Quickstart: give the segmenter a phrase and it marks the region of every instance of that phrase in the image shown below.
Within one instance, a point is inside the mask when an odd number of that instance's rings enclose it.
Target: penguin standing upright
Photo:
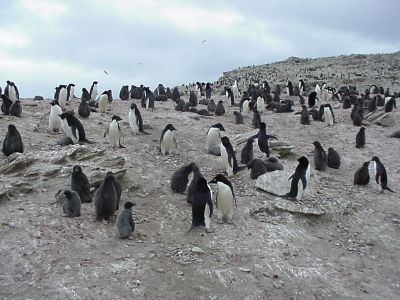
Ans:
[[[377,156],[375,156],[370,160],[375,163],[374,164],[375,180],[379,187],[380,193],[383,193],[385,189],[386,190],[388,190],[391,192],[395,192],[387,186],[388,180],[386,170],[383,164]]]
[[[108,91],[105,91],[100,95],[98,103],[99,111],[102,113],[106,113],[108,105],[109,105],[108,95]]]
[[[327,166],[331,168],[338,169],[339,169],[340,165],[340,157],[336,150],[335,150],[331,147],[328,148]]]
[[[261,114],[263,113],[264,109],[264,99],[262,97],[258,97],[257,100],[256,105],[257,111]]]
[[[146,99],[146,103],[145,105],[147,110],[152,110],[153,112],[155,108],[154,106],[155,96],[153,92],[151,92],[149,88],[146,88],[146,93],[147,97]]]
[[[390,112],[392,112],[393,108],[397,108],[396,105],[396,101],[394,97],[387,97],[386,96],[385,101],[384,107],[385,113]]]
[[[304,125],[310,125],[310,119],[308,110],[306,105],[302,105],[302,110],[301,114],[300,123]]]
[[[114,180],[115,180],[113,176],[108,176],[106,175],[105,179],[97,190],[95,196],[95,209],[96,219],[101,221],[102,220],[109,220],[110,217],[114,215],[117,205],[117,194],[114,185]]]
[[[326,171],[327,163],[327,156],[325,151],[319,141],[316,141],[313,143],[315,147],[314,152],[314,161],[315,169],[321,171]]]
[[[135,135],[139,133],[140,132],[144,133],[143,126],[143,122],[141,114],[135,103],[130,104],[130,108],[128,116],[130,126],[132,130]]]
[[[61,130],[62,126],[62,121],[60,117],[61,113],[62,115],[62,110],[60,106],[58,105],[58,101],[54,100],[51,103],[51,108],[49,118],[49,130],[53,132],[57,132]]]
[[[318,99],[321,98],[321,89],[318,83],[317,83],[315,88],[315,92]]]
[[[243,116],[240,111],[234,111],[233,113],[235,117],[235,123],[238,124],[243,124]]]
[[[216,117],[217,116],[221,116],[225,114],[225,109],[223,103],[223,101],[221,100],[219,101],[218,101],[215,112]]]
[[[216,203],[218,218],[218,222],[231,223],[234,211],[234,207],[236,203],[236,200],[231,182],[222,174],[217,174],[209,183],[217,184],[217,190]]]
[[[170,154],[177,146],[177,145],[173,130],[174,132],[176,129],[172,124],[168,124],[163,130],[161,134],[160,141],[160,148],[162,155]]]
[[[316,105],[316,100],[318,100],[317,93],[315,92],[313,92],[309,94],[308,99],[308,105],[311,109],[312,108]]]
[[[8,156],[16,152],[23,153],[24,151],[24,147],[21,136],[15,125],[9,123],[7,132],[5,137],[3,141],[3,144],[2,151],[5,156]]]
[[[97,87],[98,82],[96,81],[94,81],[91,86],[90,91],[90,100],[95,101],[96,101],[97,95],[98,94]]]
[[[5,116],[10,114],[10,109],[13,103],[9,97],[7,95],[3,94],[1,95],[2,101],[1,109]]]
[[[19,100],[19,92],[17,86],[13,83],[15,82],[7,81],[7,83],[6,87],[4,91],[4,94],[9,97],[10,100],[14,102],[14,101]]]
[[[206,85],[205,91],[206,95],[206,99],[209,100],[211,99],[212,89],[210,84],[209,81]]]
[[[66,85],[60,85],[59,88],[60,88],[58,98],[59,107],[60,106],[62,110],[66,109],[67,97],[67,92]]]
[[[91,99],[90,94],[86,88],[82,88],[82,92],[81,99],[83,99],[83,98],[87,100],[88,101],[92,100]]]
[[[67,101],[72,101],[74,98],[74,90],[75,84],[71,83],[69,85],[68,83],[67,90]]]
[[[246,145],[242,148],[241,153],[241,163],[246,165],[252,160],[254,156],[253,151],[253,146],[254,140],[253,138],[249,138],[246,143]]]
[[[112,120],[109,126],[104,134],[104,138],[108,134],[110,138],[113,147],[125,148],[125,147],[121,145],[121,137],[123,137],[122,129],[121,128],[119,122],[123,119],[116,115],[112,115]]]
[[[221,131],[225,132],[225,129],[221,123],[219,123],[212,125],[208,130],[206,140],[206,146],[207,152],[211,154],[216,156],[220,156],[221,154],[220,150],[221,138]]]
[[[75,165],[73,168],[71,178],[71,190],[75,191],[79,196],[81,200],[82,203],[87,203],[92,202],[92,198],[90,192],[90,183],[86,175],[82,172],[82,168],[78,165]]]
[[[208,104],[207,106],[207,110],[210,112],[215,112],[216,110],[216,105],[213,99],[210,99]]]
[[[363,163],[362,167],[361,167],[355,172],[353,181],[354,185],[366,185],[368,184],[370,180],[369,171],[369,161]]]
[[[269,138],[276,139],[276,137],[271,135],[268,135],[266,132],[266,124],[263,122],[260,123],[260,128],[258,134],[253,137],[258,139],[258,144],[260,151],[266,154],[266,157],[269,157],[270,154],[269,149],[269,144],[268,140],[271,139]]]
[[[228,137],[226,136],[225,136],[221,138],[221,159],[227,174],[229,177],[241,169],[238,166],[235,153],[232,145]]]
[[[300,95],[302,95],[304,93],[305,89],[305,84],[303,80],[301,78],[299,81],[299,87]]]
[[[253,113],[252,124],[254,127],[255,128],[260,128],[261,118],[259,111],[257,109],[253,109]]]
[[[325,122],[328,126],[333,126],[334,122],[333,120],[333,116],[330,108],[326,106],[324,108],[324,112],[323,114]]]
[[[239,96],[239,90],[238,85],[236,79],[232,87],[232,91],[235,98],[239,98],[240,94]]]
[[[117,234],[119,239],[129,239],[131,234],[133,233],[135,228],[135,224],[132,215],[132,207],[136,205],[128,200],[127,202],[125,202],[123,211],[118,215],[116,224],[117,230]]]
[[[22,116],[22,108],[20,100],[16,99],[12,104],[10,108],[10,114],[11,116],[20,117]]]
[[[359,131],[356,136],[356,148],[362,148],[364,147],[366,142],[365,127],[361,127]]]
[[[292,179],[289,193],[288,193],[283,197],[290,198],[294,198],[297,200],[301,200],[306,189],[308,185],[308,183],[310,176],[310,167],[308,159],[304,156],[303,156],[298,159],[299,163],[296,168],[294,173],[288,180]]]
[[[245,99],[242,104],[241,111],[242,115],[245,117],[249,115],[250,111],[250,107],[249,105],[250,103],[248,99]]]
[[[212,193],[210,188],[205,178],[201,177],[197,182],[197,183],[193,190],[192,200],[191,205],[192,203],[192,228],[200,226],[205,226],[206,229],[209,230],[211,229],[211,217],[213,212]]]
[[[82,98],[78,108],[78,115],[83,118],[88,118],[90,115],[90,108],[88,102],[86,98]]]

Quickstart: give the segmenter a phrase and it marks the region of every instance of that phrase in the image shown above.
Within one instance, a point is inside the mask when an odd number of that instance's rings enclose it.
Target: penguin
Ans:
[[[109,105],[108,95],[108,91],[104,91],[100,96],[98,102],[99,111],[102,113],[106,113],[108,105]]]
[[[261,118],[259,111],[257,109],[253,109],[253,113],[252,124],[254,127],[255,128],[259,129],[260,128]]]
[[[60,197],[64,198],[62,205],[63,212],[64,212],[66,217],[71,217],[69,218],[78,217],[81,215],[80,209],[81,211],[81,200],[79,196],[75,191],[71,190],[64,190],[62,196]]]
[[[200,96],[201,98],[202,92],[202,84],[201,86],[200,82],[196,82],[196,92],[199,98]]]
[[[68,83],[67,90],[67,101],[72,101],[74,98],[74,90],[75,84],[71,83],[69,85]]]
[[[385,113],[392,112],[393,108],[397,108],[396,106],[396,102],[394,97],[387,97],[386,96],[385,101],[384,107]]]
[[[207,110],[210,112],[215,112],[216,110],[216,105],[213,99],[210,99],[208,104],[207,106]]]
[[[235,123],[238,124],[243,124],[244,119],[243,116],[240,111],[234,111],[233,113],[235,117]]]
[[[73,168],[71,178],[71,190],[76,192],[79,196],[82,203],[87,203],[92,202],[92,198],[90,192],[90,183],[87,177],[82,171],[81,167],[79,165],[75,165]]]
[[[347,109],[351,108],[351,100],[349,95],[344,95],[342,99],[344,100],[342,100],[343,104],[342,107],[343,109]]]
[[[316,100],[318,100],[317,93],[315,92],[313,92],[309,94],[308,99],[308,106],[311,108],[315,107],[316,103]]]
[[[264,99],[262,97],[258,97],[257,100],[256,105],[257,111],[261,114],[263,113],[264,109]]]
[[[3,144],[2,151],[5,156],[8,156],[16,152],[23,153],[24,151],[24,147],[22,139],[20,134],[15,125],[11,124],[8,125],[8,130],[5,137],[3,141]]]
[[[131,234],[133,233],[135,229],[135,225],[132,214],[132,207],[136,205],[135,204],[129,201],[128,201],[124,203],[124,208],[118,216],[116,221],[117,235],[119,239],[130,239]]]
[[[317,98],[320,98],[321,96],[321,89],[318,83],[317,83],[314,91],[316,94]]]
[[[282,164],[278,159],[279,158],[273,157],[268,157],[264,163],[265,167],[266,165],[267,172],[272,172],[278,170],[283,170],[284,168]]]
[[[217,116],[221,116],[225,114],[225,109],[223,103],[223,101],[221,100],[219,101],[218,101],[215,112],[216,117]]]
[[[368,101],[368,105],[367,108],[368,112],[372,112],[376,110],[377,108],[377,102],[375,97],[373,98]]]
[[[209,81],[206,85],[205,91],[206,95],[206,99],[209,100],[211,100],[212,89],[210,84]]]
[[[231,182],[222,174],[217,174],[208,184],[217,184],[216,206],[217,208],[218,222],[221,223],[225,222],[226,223],[231,223],[234,211],[234,206],[238,204],[236,204],[236,199]]]
[[[257,179],[260,176],[266,173],[267,173],[267,168],[263,160],[256,158],[255,158],[246,164],[247,169],[251,169],[250,174],[250,178],[253,180]]]
[[[183,110],[184,112],[188,112],[192,110],[191,109],[190,103],[186,102],[185,102],[183,106]]]
[[[398,130],[394,132],[388,137],[395,138],[400,138],[400,130]]]
[[[299,85],[298,85],[300,93],[301,96],[304,92],[305,90],[305,84],[303,80],[301,78],[299,81]]]
[[[86,98],[81,98],[81,101],[78,108],[78,115],[83,118],[88,118],[90,115],[90,108],[88,102]]]
[[[60,87],[58,86],[56,87],[55,88],[54,100],[57,100],[58,102],[59,97]]]
[[[146,94],[147,96],[145,104],[146,105],[146,109],[154,111],[155,107],[154,105],[155,97],[154,93],[149,90],[151,89],[147,88],[146,89]]]
[[[130,104],[130,108],[128,116],[130,126],[132,130],[135,135],[139,133],[139,132],[144,133],[145,133],[143,127],[143,122],[142,117],[140,111],[137,107],[135,103]]]
[[[107,220],[114,215],[117,205],[117,196],[116,191],[114,187],[114,177],[106,175],[105,179],[97,190],[95,196],[95,213],[97,221]]]
[[[333,126],[334,122],[332,112],[330,107],[326,106],[324,106],[324,111],[323,116],[325,123],[329,126]]]
[[[84,142],[91,143],[90,141],[86,139],[86,136],[84,128],[81,122],[72,113],[68,112],[65,112],[59,115],[62,121],[62,127],[65,134],[72,139],[73,143],[76,144],[79,142]]]
[[[62,115],[62,110],[60,106],[59,107],[58,102],[57,100],[53,100],[50,104],[51,104],[51,108],[49,118],[49,130],[52,132],[57,132],[61,130],[62,128],[62,121],[60,117],[61,113]]]
[[[321,171],[326,171],[327,163],[327,156],[325,151],[319,141],[316,141],[313,143],[315,147],[314,152],[314,161],[315,169]]]
[[[304,125],[310,125],[310,119],[308,110],[306,105],[302,105],[302,110],[301,114],[300,123]]]
[[[253,151],[253,144],[254,140],[253,138],[249,138],[246,143],[246,145],[242,148],[241,153],[241,164],[245,164],[246,165],[252,160],[254,156]]]
[[[123,134],[119,122],[123,119],[116,115],[112,115],[112,120],[109,126],[104,134],[104,138],[108,134],[110,138],[112,146],[114,147],[125,148],[125,147],[121,145],[121,136],[123,139]]]
[[[158,96],[166,96],[166,91],[163,85],[164,84],[159,84],[157,88],[156,87],[157,95]]]
[[[111,103],[113,102],[112,90],[108,90],[107,93],[108,98],[108,102]]]
[[[387,185],[388,181],[386,170],[383,164],[377,156],[375,156],[370,160],[375,163],[374,164],[375,180],[379,187],[380,191],[380,193],[383,193],[385,189],[386,190],[387,190],[394,193],[394,191],[390,189]]]
[[[122,100],[128,100],[129,98],[129,86],[127,85],[124,86],[123,85],[120,91],[119,98]]]
[[[211,217],[213,213],[212,193],[210,188],[205,178],[201,177],[197,182],[193,192],[192,199],[192,228],[200,226],[204,226],[209,232],[211,229]]]
[[[221,139],[221,132],[225,132],[225,128],[224,127],[221,123],[219,123],[212,125],[208,130],[206,140],[206,145],[207,153],[217,156],[221,155],[220,149]]]
[[[174,87],[172,91],[171,99],[174,101],[178,100],[179,98],[180,100],[180,93],[178,88],[176,87]]]
[[[340,165],[340,157],[336,150],[335,150],[331,147],[328,148],[327,166],[331,168],[338,169],[339,169]]]
[[[227,99],[231,101],[230,102],[231,106],[235,106],[235,97],[233,91],[229,88],[226,89]]]
[[[286,92],[288,96],[293,96],[293,86],[291,82],[291,81],[288,80],[286,84]]]
[[[299,163],[296,168],[294,173],[289,177],[289,181],[291,178],[290,192],[283,196],[283,197],[291,199],[301,200],[306,189],[308,185],[308,183],[310,176],[310,167],[308,159],[304,156],[303,156],[298,159]]]
[[[122,190],[121,186],[119,182],[112,171],[108,171],[105,175],[113,178],[113,185],[116,192],[117,198],[116,210],[120,209],[119,208],[119,203],[121,199],[122,194]]]
[[[369,171],[369,161],[363,163],[362,167],[361,167],[355,172],[353,181],[354,185],[366,185],[368,184],[370,180]]]
[[[204,177],[203,176],[199,168],[196,164],[192,165],[192,169],[193,175],[188,188],[187,193],[187,199],[186,199],[188,204],[191,204],[193,200],[193,195],[195,194],[197,185],[199,180]]]
[[[232,91],[235,98],[239,98],[240,94],[239,96],[239,91],[236,79],[234,83],[232,86]]]
[[[189,103],[191,106],[192,107],[196,107],[198,103],[198,98],[196,94],[192,91],[190,91],[189,99]]]
[[[221,160],[223,164],[226,171],[228,177],[234,174],[241,169],[238,166],[235,153],[232,145],[228,137],[226,136],[225,136],[221,138]]]
[[[249,103],[250,105],[249,99],[248,101],[247,99],[243,101],[241,109],[241,112],[244,117],[247,117],[249,115],[250,111]]]
[[[90,90],[89,94],[90,92],[90,100],[95,101],[96,101],[97,95],[98,94],[97,87],[98,82],[96,81],[94,81],[91,86]]]
[[[66,85],[60,85],[59,88],[58,103],[62,110],[65,110],[66,108],[67,96],[67,92]]]
[[[7,81],[7,83],[6,87],[4,91],[4,94],[9,97],[10,100],[14,102],[14,101],[19,100],[19,92],[17,86],[13,83],[15,82]]]
[[[268,141],[270,138],[275,139],[277,138],[274,136],[268,135],[266,132],[266,124],[263,122],[260,123],[260,128],[258,134],[254,137],[257,137],[258,141],[258,144],[260,151],[266,154],[266,157],[269,157],[270,153],[269,148],[269,143]]]
[[[183,166],[176,170],[173,174],[171,178],[171,190],[177,193],[184,193],[186,190],[189,179],[188,177],[191,172],[196,168],[198,168],[196,164],[193,162],[191,163]]]
[[[364,148],[366,142],[365,127],[361,127],[359,131],[356,136],[356,148]]]
[[[86,88],[82,88],[82,92],[81,99],[87,99],[85,100],[90,101],[91,99],[91,98],[90,94]]]
[[[362,124],[363,117],[362,108],[356,108],[353,119],[352,122],[353,120],[353,125],[357,126],[361,126]]]
[[[172,124],[168,124],[163,130],[161,134],[160,141],[160,148],[162,155],[170,154],[177,146],[176,140],[174,136],[174,132],[176,129]]]
[[[9,115],[10,113],[10,109],[13,103],[9,97],[7,95],[3,94],[1,95],[2,101],[1,109],[4,115]]]

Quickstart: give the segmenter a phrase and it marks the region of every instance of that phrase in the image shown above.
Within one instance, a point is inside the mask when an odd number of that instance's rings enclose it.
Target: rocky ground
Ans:
[[[191,208],[186,202],[185,195],[174,194],[170,189],[170,177],[175,169],[194,160],[208,180],[223,170],[219,159],[205,152],[205,136],[209,125],[222,122],[231,140],[238,141],[254,130],[248,117],[243,125],[234,125],[233,109],[225,102],[227,113],[221,117],[201,117],[196,114],[175,112],[173,102],[157,103],[155,112],[141,110],[149,135],[132,136],[127,121],[129,101],[114,101],[108,114],[93,113],[88,119],[82,119],[88,138],[97,143],[60,148],[54,144],[64,135],[47,132],[47,120],[50,106],[48,101],[32,101],[23,99],[23,118],[1,116],[0,125],[3,138],[9,123],[14,123],[21,133],[25,144],[25,153],[9,160],[0,153],[0,196],[0,298],[8,299],[245,299],[400,299],[400,220],[399,187],[400,173],[399,140],[387,137],[399,127],[367,126],[367,143],[364,149],[355,149],[355,136],[359,129],[351,124],[350,110],[343,110],[339,103],[333,103],[337,122],[332,128],[315,121],[309,126],[300,125],[298,116],[293,113],[279,114],[267,112],[262,115],[270,134],[276,135],[280,141],[293,145],[293,155],[282,157],[281,162],[289,173],[294,170],[299,156],[307,155],[312,165],[310,189],[301,203],[290,205],[300,208],[313,208],[323,212],[320,216],[293,212],[293,207],[285,209],[287,201],[255,188],[246,170],[230,177],[237,196],[237,206],[232,225],[217,224],[215,214],[212,218],[212,233],[201,230],[188,231],[191,221]],[[80,164],[92,181],[98,180],[109,169],[119,171],[123,190],[122,201],[135,201],[134,218],[137,225],[133,240],[117,240],[114,225],[94,221],[94,203],[82,204],[82,216],[72,219],[63,217],[62,209],[53,204],[57,190],[68,188],[72,169],[74,164]],[[390,185],[397,193],[380,194],[372,181],[367,187],[353,187],[353,174],[362,164],[377,154],[386,166]],[[341,155],[342,165],[339,170],[316,171],[313,167],[312,143],[318,139],[325,148],[334,147]],[[103,134],[114,113],[125,119],[123,125],[125,149],[114,150]],[[175,154],[163,157],[158,149],[160,133],[167,123],[175,124],[178,149]],[[77,110],[78,100],[67,108]],[[242,145],[233,145],[240,152]],[[398,119],[399,113],[394,111],[393,116]],[[257,157],[262,155],[255,146]],[[225,98],[214,94],[216,100]]]

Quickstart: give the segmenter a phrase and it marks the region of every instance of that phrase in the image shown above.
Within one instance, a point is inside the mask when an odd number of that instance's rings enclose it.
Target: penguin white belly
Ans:
[[[211,228],[211,223],[210,212],[210,208],[208,204],[208,202],[205,206],[204,214],[205,228],[208,230],[212,229]]]
[[[71,85],[70,90],[69,99],[67,100],[71,100],[69,101],[73,100],[74,94],[74,87],[72,86]]]
[[[79,133],[77,129],[76,131],[76,139],[74,136],[72,132],[72,129],[68,124],[66,119],[64,119],[63,118],[62,123],[63,130],[68,137],[70,137],[74,144],[77,144],[79,141]]]
[[[220,139],[220,129],[212,127],[211,127],[207,135],[206,142],[206,147],[208,152],[213,148],[220,145],[221,144]]]
[[[232,218],[233,214],[234,202],[234,198],[231,190],[229,186],[221,182],[218,182],[217,185],[218,195],[217,193],[218,213],[218,220],[230,221]]]
[[[137,134],[139,132],[139,128],[137,124],[136,116],[133,110],[131,109],[130,108],[128,119],[129,119],[129,123],[132,130],[134,134]]]
[[[99,111],[102,113],[106,113],[108,104],[108,96],[104,94],[103,93],[100,97],[99,102]]]
[[[61,108],[57,105],[55,105],[51,107],[51,109],[49,119],[49,130],[53,131],[56,130],[61,130],[62,126],[62,121],[60,117],[58,116],[63,113],[62,112]]]
[[[95,85],[92,90],[91,96],[91,100],[95,101],[98,93],[97,90],[97,85]]]
[[[168,130],[165,133],[161,142],[161,151],[163,155],[165,155],[171,153],[174,149],[175,148],[174,141],[174,135],[172,131]]]
[[[16,91],[14,86],[11,86],[9,89],[9,96],[10,100],[14,102],[15,101],[17,100]]]
[[[59,100],[58,98],[59,106],[63,109],[67,108],[66,107],[67,96],[67,92],[66,88],[62,88],[59,93]]]
[[[114,120],[113,120],[110,125],[109,128],[109,135],[111,142],[113,146],[118,146],[119,144],[119,139],[120,137],[118,127],[118,123]]]
[[[150,104],[150,99],[148,98],[146,98],[146,109],[149,110]]]
[[[323,113],[324,119],[325,121],[328,126],[333,126],[333,117],[331,112],[329,108],[327,107],[325,107],[324,110],[324,115]]]
[[[221,159],[224,167],[227,173],[227,175],[228,177],[232,175],[233,175],[233,163],[232,161],[230,166],[229,163],[228,158],[228,154],[225,147],[224,147],[222,143],[220,147],[221,151]]]
[[[379,192],[382,192],[383,191],[382,187],[380,183],[380,177],[378,180],[378,184],[375,179],[376,178],[377,170],[377,165],[375,161],[373,161],[372,169],[374,176],[374,180],[373,180],[376,184]]]
[[[302,199],[304,195],[307,190],[309,184],[310,174],[310,164],[307,168],[306,173],[306,179],[307,185],[306,189],[303,189],[303,184],[301,180],[299,180],[298,185],[298,190],[296,198],[297,200],[301,200]]]
[[[226,91],[225,94],[225,95],[228,100],[229,96],[228,91]]]
[[[286,87],[286,94],[289,95],[289,89],[290,88]]]
[[[263,113],[264,107],[264,99],[260,97],[258,97],[257,102],[257,110],[259,113]]]
[[[249,101],[247,100],[246,99],[243,103],[242,111],[242,115],[244,116],[248,116],[250,110],[249,109]]]

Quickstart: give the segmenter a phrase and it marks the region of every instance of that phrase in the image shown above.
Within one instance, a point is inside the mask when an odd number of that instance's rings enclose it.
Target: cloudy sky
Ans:
[[[318,57],[357,53],[386,53],[400,51],[399,16],[400,0],[310,0],[246,1],[224,0],[216,1],[142,0],[2,0],[0,12],[0,86],[4,88],[6,80],[15,81],[23,98],[38,95],[52,97],[55,85],[76,83],[76,94],[80,97],[82,87],[90,88],[92,81],[98,80],[100,91],[111,89],[116,97],[122,85],[144,84],[153,88],[159,83],[169,86],[198,81],[215,81],[223,72],[242,66],[262,64],[285,59],[290,56],[307,57]]]

